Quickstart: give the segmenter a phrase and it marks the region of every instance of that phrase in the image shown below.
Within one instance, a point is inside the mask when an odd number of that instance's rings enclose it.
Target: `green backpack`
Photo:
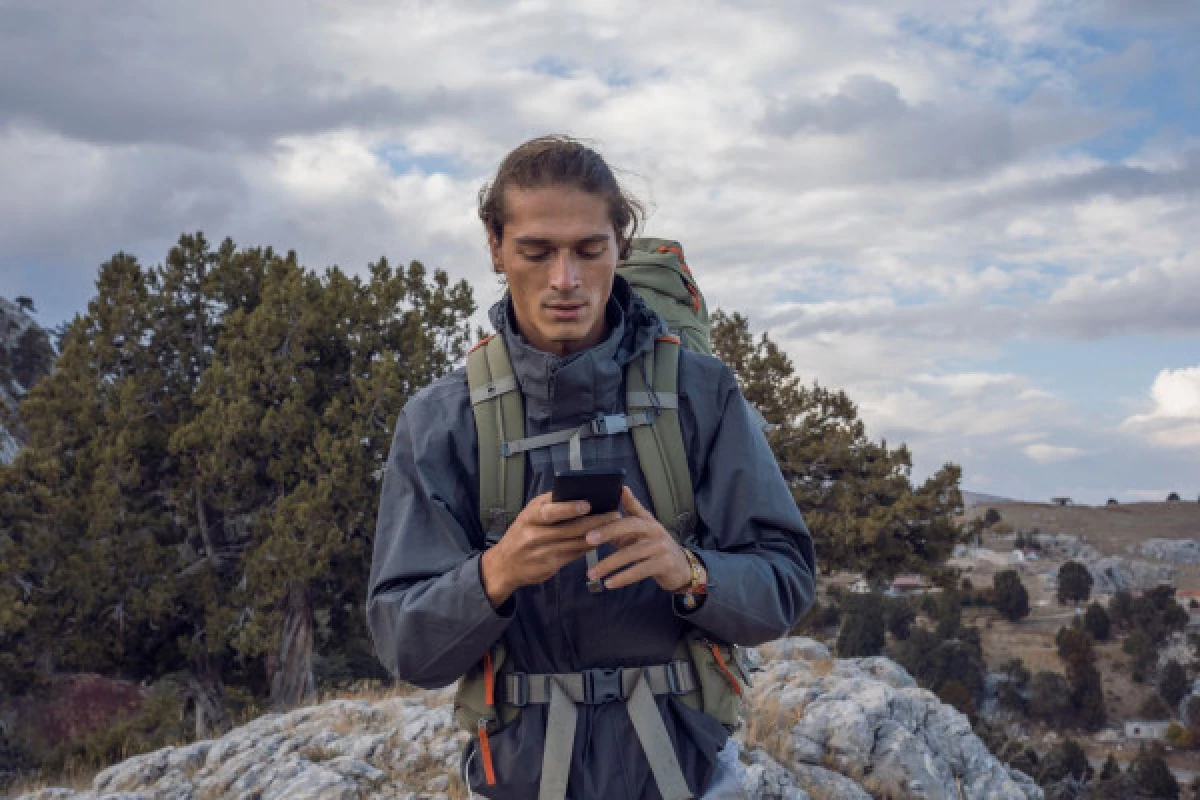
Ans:
[[[489,547],[497,543],[524,505],[525,453],[532,449],[568,443],[572,469],[582,468],[581,439],[630,432],[658,521],[682,544],[690,544],[695,523],[694,496],[678,414],[678,366],[680,346],[712,354],[707,306],[684,259],[679,242],[641,237],[633,241],[630,256],[618,265],[618,271],[665,321],[671,334],[658,337],[654,349],[631,362],[626,369],[626,414],[599,417],[581,427],[525,438],[523,402],[502,335],[493,335],[478,343],[468,355],[467,374],[477,431],[480,474],[480,519]],[[686,704],[711,715],[730,728],[737,726],[743,687],[749,684],[737,648],[705,637],[699,629],[691,629],[678,644],[671,664],[645,668],[645,678],[653,693],[670,691]],[[487,735],[512,721],[529,702],[551,703],[551,695],[509,697],[521,681],[514,681],[502,641],[497,643],[478,665],[460,679],[455,700],[455,716],[461,726],[478,734],[486,781],[495,783]],[[657,710],[650,714],[644,697],[633,690],[626,702],[663,797],[690,797]],[[561,708],[569,703],[563,700],[558,708],[551,704],[549,727],[565,726],[548,735],[543,760],[542,798],[563,797],[569,758],[574,718]],[[581,674],[547,676],[568,687],[586,682]],[[497,687],[505,687],[504,697],[497,697]],[[570,715],[570,724],[556,721]]]

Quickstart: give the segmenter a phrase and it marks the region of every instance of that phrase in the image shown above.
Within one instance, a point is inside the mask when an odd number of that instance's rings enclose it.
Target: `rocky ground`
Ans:
[[[824,646],[805,638],[789,638],[749,655],[758,666],[746,723],[739,734],[747,767],[745,787],[750,797],[795,800],[853,800],[857,798],[926,798],[930,800],[1025,800],[1043,797],[1030,778],[999,763],[972,732],[965,717],[916,685],[904,670],[886,658],[834,660]],[[342,699],[284,714],[268,714],[217,739],[140,755],[97,774],[90,791],[45,788],[21,796],[20,800],[214,800],[232,798],[337,800],[399,798],[439,800],[466,797],[456,772],[465,735],[454,727],[448,690],[368,701]]]

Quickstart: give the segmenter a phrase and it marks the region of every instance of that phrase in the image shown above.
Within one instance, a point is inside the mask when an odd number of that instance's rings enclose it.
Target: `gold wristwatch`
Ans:
[[[685,610],[690,611],[695,609],[699,606],[701,597],[707,594],[707,571],[697,554],[688,548],[684,548],[684,553],[689,565],[691,573],[691,579],[689,583],[675,592],[679,599],[681,607]]]

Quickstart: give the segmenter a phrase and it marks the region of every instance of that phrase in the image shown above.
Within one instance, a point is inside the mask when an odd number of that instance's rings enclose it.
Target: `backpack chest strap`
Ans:
[[[650,410],[626,414],[601,415],[578,427],[538,435],[501,443],[499,449],[500,456],[506,458],[520,453],[564,443],[569,443],[569,461],[571,469],[583,469],[582,450],[581,445],[582,439],[622,434],[634,428],[652,425],[656,416],[654,411]]]

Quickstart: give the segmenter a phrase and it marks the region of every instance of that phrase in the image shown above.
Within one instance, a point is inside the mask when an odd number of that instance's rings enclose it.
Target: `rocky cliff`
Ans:
[[[1043,796],[1031,779],[1001,764],[972,732],[966,717],[920,688],[902,668],[885,658],[834,660],[825,647],[809,639],[791,637],[750,654],[757,666],[746,724],[738,734],[747,766],[745,787],[749,797],[794,800],[855,800],[859,798],[926,798],[930,800],[1029,800]],[[287,713],[266,715],[222,737],[138,756],[99,773],[91,790],[44,789],[22,796],[21,800],[211,800],[233,798],[337,800],[399,798],[441,800],[466,797],[456,774],[465,735],[454,728],[448,690],[369,701],[341,699]]]
[[[19,402],[35,382],[51,370],[55,356],[49,337],[28,312],[25,306],[0,297],[0,463],[8,463],[13,459],[22,439],[22,433],[15,424],[14,413]]]

